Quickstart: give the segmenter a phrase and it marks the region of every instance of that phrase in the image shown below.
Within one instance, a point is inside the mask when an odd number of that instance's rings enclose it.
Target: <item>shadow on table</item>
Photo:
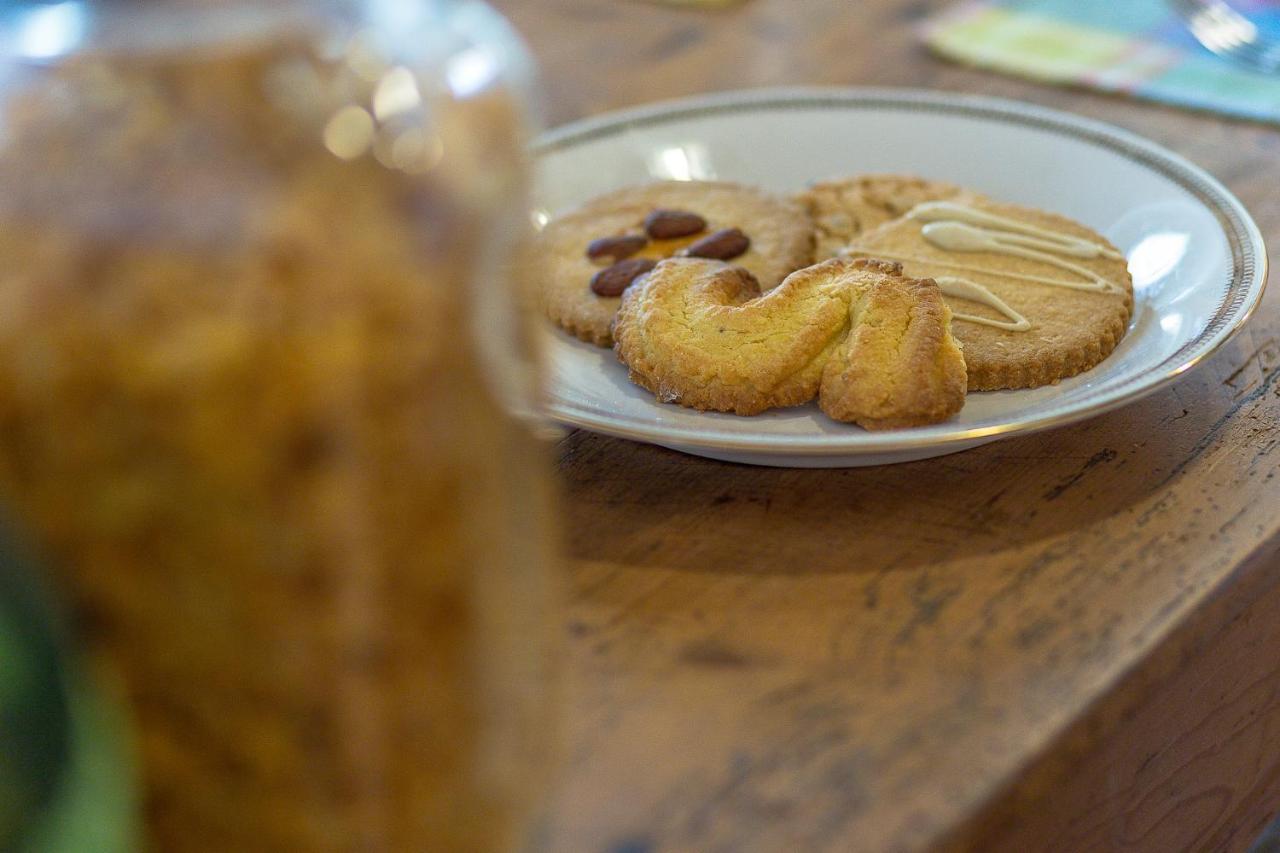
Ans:
[[[560,466],[567,481],[569,548],[574,559],[698,572],[740,574],[875,573],[946,561],[950,563],[1063,539],[1063,546],[1101,522],[1131,512],[1135,526],[1144,524],[1141,506],[1180,472],[1221,412],[1188,412],[1175,388],[1148,400],[1074,427],[1001,441],[959,454],[906,464],[852,469],[777,469],[722,463],[580,431],[562,441]]]

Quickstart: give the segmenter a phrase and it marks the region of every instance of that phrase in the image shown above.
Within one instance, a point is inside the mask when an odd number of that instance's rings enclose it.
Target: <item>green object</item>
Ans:
[[[97,693],[79,667],[56,610],[41,585],[33,563],[12,546],[12,537],[0,533],[0,850],[21,853],[125,853],[141,848],[136,822],[136,772],[130,759],[124,717]]]

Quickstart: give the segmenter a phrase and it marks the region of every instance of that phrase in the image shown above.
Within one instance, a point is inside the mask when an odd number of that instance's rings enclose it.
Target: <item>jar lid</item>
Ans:
[[[218,46],[277,37],[281,34],[316,27],[334,4],[320,0],[275,0],[266,4],[245,0],[175,0],[166,3],[153,0],[62,0],[58,2],[28,2],[6,3],[0,13],[0,59],[14,62],[44,64],[54,63],[73,56],[91,54],[150,53],[217,50]]]

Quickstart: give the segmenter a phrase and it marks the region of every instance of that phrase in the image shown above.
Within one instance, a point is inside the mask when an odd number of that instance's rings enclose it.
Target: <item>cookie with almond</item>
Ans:
[[[532,255],[534,282],[541,306],[549,319],[578,338],[604,347],[612,344],[611,326],[624,290],[648,271],[640,260],[658,261],[681,254],[726,260],[751,272],[766,291],[777,285],[787,274],[813,261],[813,226],[807,212],[798,202],[751,187],[723,181],[666,181],[620,189],[594,199],[548,223],[535,237]]]

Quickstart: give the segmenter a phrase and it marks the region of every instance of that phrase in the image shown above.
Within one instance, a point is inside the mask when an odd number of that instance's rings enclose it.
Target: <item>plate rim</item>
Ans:
[[[1166,178],[1190,194],[1213,215],[1231,251],[1232,269],[1220,300],[1204,329],[1155,366],[1065,412],[1049,410],[1038,416],[948,431],[944,434],[907,430],[814,435],[741,434],[705,427],[674,426],[602,415],[558,397],[549,386],[545,411],[549,417],[564,424],[644,442],[723,450],[781,453],[788,455],[864,455],[947,447],[1063,426],[1103,414],[1158,391],[1214,354],[1244,326],[1261,300],[1270,274],[1265,241],[1255,221],[1238,198],[1207,171],[1178,154],[1141,135],[1105,122],[1018,100],[948,91],[887,87],[805,86],[741,89],[653,102],[581,119],[544,132],[529,147],[534,158],[633,129],[714,114],[821,107],[894,109],[960,115],[1029,127],[1068,136],[1110,150]]]

